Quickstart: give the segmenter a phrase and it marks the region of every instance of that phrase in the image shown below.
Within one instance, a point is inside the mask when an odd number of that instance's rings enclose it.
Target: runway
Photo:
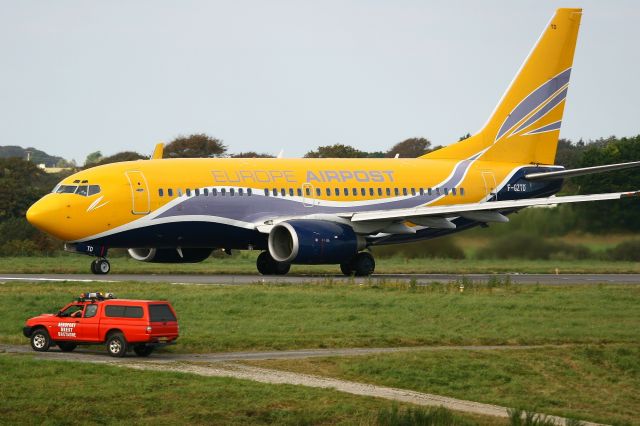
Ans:
[[[240,285],[263,284],[287,284],[291,285],[310,284],[342,283],[371,284],[394,283],[398,282],[407,284],[415,280],[416,285],[430,285],[436,282],[443,283],[469,281],[480,283],[498,278],[503,282],[508,279],[511,284],[526,285],[536,284],[555,285],[598,284],[617,284],[640,285],[640,274],[479,274],[377,274],[370,277],[346,277],[342,275],[293,275],[281,276],[239,275],[235,274],[223,275],[186,274],[182,275],[148,274],[116,274],[103,276],[88,274],[0,274],[0,283],[19,281],[28,282],[83,282],[112,283],[132,281],[144,283],[167,283],[179,285]]]

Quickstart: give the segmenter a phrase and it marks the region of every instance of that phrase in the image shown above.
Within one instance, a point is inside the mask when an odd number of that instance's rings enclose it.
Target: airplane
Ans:
[[[26,215],[32,225],[65,242],[65,250],[96,257],[91,263],[92,273],[107,274],[111,268],[106,256],[110,248],[127,248],[134,259],[149,262],[198,262],[207,259],[214,249],[260,250],[256,267],[262,275],[285,275],[293,264],[337,264],[345,275],[367,276],[375,271],[375,260],[367,249],[373,246],[408,242],[439,237],[494,222],[508,222],[508,215],[527,207],[638,197],[640,192],[556,196],[565,178],[640,166],[640,161],[569,170],[554,163],[582,11],[577,8],[558,8],[484,126],[473,136],[414,159],[393,158],[385,159],[185,158],[163,159],[163,144],[157,144],[151,159],[108,164],[82,170],[62,180],[53,190],[31,206]]]

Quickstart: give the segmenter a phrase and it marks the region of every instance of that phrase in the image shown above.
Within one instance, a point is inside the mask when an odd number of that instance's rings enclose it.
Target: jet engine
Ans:
[[[344,224],[326,221],[300,219],[282,222],[275,225],[270,232],[268,239],[269,252],[274,259],[279,262],[298,264],[335,264],[342,263],[351,259],[361,250],[365,248],[366,242],[364,238],[357,235],[351,227]]]
[[[154,263],[195,263],[200,262],[208,258],[212,252],[214,248],[131,248],[127,250],[129,254],[135,260]]]

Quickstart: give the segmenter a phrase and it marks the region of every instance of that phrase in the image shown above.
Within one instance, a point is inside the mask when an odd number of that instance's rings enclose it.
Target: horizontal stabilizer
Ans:
[[[631,162],[597,166],[583,168],[535,173],[531,173],[524,176],[524,178],[531,181],[542,180],[560,179],[592,174],[614,171],[637,167],[640,167],[640,161],[634,161],[636,162]]]

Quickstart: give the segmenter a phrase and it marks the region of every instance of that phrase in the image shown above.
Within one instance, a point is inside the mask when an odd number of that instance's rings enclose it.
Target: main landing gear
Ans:
[[[372,255],[368,252],[360,252],[350,260],[340,264],[340,268],[343,274],[347,276],[355,275],[359,277],[372,275],[375,269],[375,261]],[[291,264],[275,261],[268,251],[263,251],[258,257],[256,263],[257,268],[260,274],[265,275],[286,275],[290,269]]]
[[[108,274],[110,271],[110,265],[109,261],[105,258],[98,258],[94,260],[93,260],[91,264],[91,272],[95,274],[100,275]]]
[[[285,275],[289,272],[290,268],[290,264],[276,261],[266,250],[258,256],[256,264],[258,270],[260,274],[265,275]]]
[[[347,276],[355,275],[356,276],[368,276],[374,273],[375,267],[375,261],[373,257],[369,252],[364,251],[359,253],[350,260],[346,262],[340,264],[340,268],[343,274]]]

